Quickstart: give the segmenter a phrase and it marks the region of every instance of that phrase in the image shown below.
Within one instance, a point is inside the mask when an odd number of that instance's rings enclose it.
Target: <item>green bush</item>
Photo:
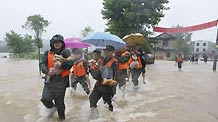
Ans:
[[[10,56],[13,58],[18,58],[31,59],[37,59],[38,57],[37,53],[35,52],[29,52],[31,53],[26,53],[14,54]]]

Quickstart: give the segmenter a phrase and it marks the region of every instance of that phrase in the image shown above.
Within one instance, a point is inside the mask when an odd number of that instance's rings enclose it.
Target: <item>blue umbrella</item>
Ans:
[[[106,45],[111,45],[115,47],[117,49],[122,48],[126,46],[126,43],[121,39],[117,36],[109,33],[103,32],[98,32],[91,34],[84,38],[83,41],[87,43],[89,43],[96,46],[102,47],[106,47]]]

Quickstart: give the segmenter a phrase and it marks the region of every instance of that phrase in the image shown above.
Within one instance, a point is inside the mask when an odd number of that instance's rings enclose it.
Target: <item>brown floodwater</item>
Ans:
[[[212,71],[212,62],[195,64],[187,62],[184,63],[182,72],[178,71],[176,66],[174,66],[175,62],[165,61],[158,61],[153,65],[148,65],[146,68],[146,77],[147,83],[143,85],[141,76],[139,79],[140,83],[140,88],[136,91],[132,88],[133,86],[131,81],[127,83],[125,98],[122,98],[121,92],[118,88],[115,98],[114,105],[114,112],[109,111],[106,105],[104,105],[101,99],[98,104],[99,118],[92,120],[90,118],[90,113],[88,97],[85,94],[80,85],[79,85],[76,93],[73,96],[69,87],[67,90],[65,99],[66,107],[66,117],[68,122],[146,122],[218,122],[218,108],[217,104],[218,98],[218,73]],[[0,58],[0,122],[54,122],[58,121],[57,112],[53,118],[47,119],[45,116],[46,113],[43,106],[40,102],[43,84],[38,72],[38,61],[34,60],[29,60],[7,59]],[[91,80],[93,85],[95,81]]]

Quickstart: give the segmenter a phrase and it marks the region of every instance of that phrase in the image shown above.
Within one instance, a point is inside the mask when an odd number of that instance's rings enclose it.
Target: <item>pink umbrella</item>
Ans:
[[[68,38],[64,40],[65,44],[65,47],[68,48],[87,48],[91,45],[88,43],[82,42],[80,38]]]

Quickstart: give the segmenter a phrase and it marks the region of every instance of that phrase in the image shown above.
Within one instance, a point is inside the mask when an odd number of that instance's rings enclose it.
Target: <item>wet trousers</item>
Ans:
[[[100,99],[102,97],[105,102],[109,105],[112,105],[112,99],[114,95],[113,89],[114,91],[114,86],[107,86],[96,83],[94,88],[90,96],[89,97],[90,107],[93,108],[91,107],[97,108],[97,103]]]
[[[127,71],[127,69],[121,69],[123,70],[118,70],[118,81],[119,87],[123,87],[122,86],[126,85],[127,80],[125,79],[128,78]]]
[[[76,88],[78,83],[80,83],[82,87],[86,93],[87,94],[91,93],[90,92],[89,87],[88,89],[88,85],[86,81],[86,76],[81,76],[83,77],[75,77],[73,81],[72,83],[71,81],[71,85],[75,90]]]
[[[178,68],[181,69],[182,67],[182,62],[178,62]]]
[[[50,108],[56,107],[57,109],[57,113],[58,111],[59,118],[64,119],[65,119],[65,106],[64,101],[65,93],[66,89],[64,88],[55,88],[49,87],[45,85],[44,85],[41,101],[43,103],[45,107]]]
[[[142,69],[131,69],[132,79],[132,83],[133,81],[134,86],[138,86],[138,81],[139,83],[138,79],[141,73],[142,73]]]

